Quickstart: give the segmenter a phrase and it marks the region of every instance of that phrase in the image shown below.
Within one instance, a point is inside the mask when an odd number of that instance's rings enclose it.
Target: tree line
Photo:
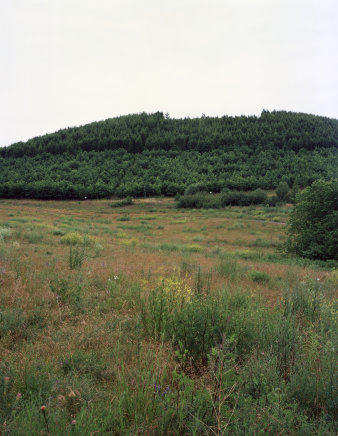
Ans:
[[[329,180],[336,176],[338,164],[338,120],[309,115],[286,112],[263,112],[260,117],[234,117],[183,119],[171,119],[161,113],[130,115],[59,131],[55,133],[31,139],[25,143],[18,143],[0,150],[0,198],[92,198],[183,194],[187,186],[198,182],[204,183],[211,192],[220,192],[226,189],[242,190],[275,189],[281,181],[285,181],[291,188],[294,184],[302,188],[319,179]]]

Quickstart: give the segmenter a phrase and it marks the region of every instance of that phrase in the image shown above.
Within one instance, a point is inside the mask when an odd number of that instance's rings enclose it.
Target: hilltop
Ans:
[[[0,149],[0,197],[53,198],[78,198],[87,197],[100,198],[109,196],[142,195],[173,195],[183,192],[187,185],[197,182],[203,182],[215,193],[225,188],[250,190],[258,188],[274,189],[282,178],[290,185],[306,186],[319,178],[329,179],[335,176],[338,165],[338,120],[313,115],[280,111],[263,111],[261,116],[211,117],[172,119],[160,112],[149,114],[144,113],[124,116],[61,130],[54,133],[41,136]]]

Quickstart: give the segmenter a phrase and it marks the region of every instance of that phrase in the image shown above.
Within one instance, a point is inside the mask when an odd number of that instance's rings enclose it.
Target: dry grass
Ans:
[[[126,211],[122,208],[111,209],[109,200],[77,202],[12,201],[0,202],[0,224],[11,228],[12,235],[0,244],[0,285],[2,309],[12,313],[18,312],[25,320],[22,326],[12,331],[0,341],[0,361],[9,362],[18,370],[37,360],[56,366],[80,351],[91,352],[104,355],[108,366],[105,382],[114,379],[120,371],[113,355],[107,354],[107,350],[121,350],[126,371],[134,377],[142,355],[150,349],[159,361],[173,351],[164,343],[160,351],[157,343],[149,341],[141,344],[139,339],[131,334],[123,345],[119,345],[124,331],[132,331],[136,314],[135,303],[137,298],[131,292],[132,287],[139,284],[140,292],[146,293],[157,287],[160,279],[174,274],[189,274],[191,286],[198,280],[202,291],[224,288],[235,291],[239,288],[263,297],[267,305],[273,306],[282,295],[282,283],[291,278],[300,280],[311,278],[324,282],[331,276],[329,272],[310,267],[302,267],[230,256],[240,250],[258,251],[264,254],[275,252],[274,244],[278,244],[284,234],[285,225],[276,223],[267,218],[264,222],[256,220],[248,208],[231,208],[220,211],[177,211],[173,199],[137,199],[128,209],[129,222],[117,221]],[[62,234],[54,231],[60,228],[65,233],[75,232],[95,238],[95,244],[86,247],[84,262],[79,270],[69,269],[69,247],[61,243]],[[254,282],[247,273],[252,270],[267,273],[270,281],[262,283]],[[238,273],[233,274],[225,264],[222,275],[216,266],[230,259],[235,262]],[[30,241],[24,236],[27,231],[39,232],[40,237]],[[251,245],[258,239],[271,243],[257,248]],[[68,291],[75,293],[62,295],[62,285],[57,280],[64,280]],[[183,247],[198,244],[199,249],[190,251]],[[53,291],[51,283],[57,283],[58,291]],[[118,299],[114,293],[114,286],[118,286]],[[174,363],[172,358],[168,372],[172,371]],[[115,393],[109,392],[108,396],[111,402]]]

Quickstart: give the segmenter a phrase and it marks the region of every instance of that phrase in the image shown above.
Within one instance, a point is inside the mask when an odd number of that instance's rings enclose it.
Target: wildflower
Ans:
[[[76,419],[72,419],[71,424],[71,425],[75,425],[76,423]]]
[[[163,397],[167,394],[169,393],[170,388],[168,385],[164,391],[163,391],[162,395]]]
[[[118,280],[119,277],[116,275],[114,275],[114,280]]]
[[[16,401],[21,400],[19,399],[23,396],[22,395],[19,391],[16,396]]]
[[[162,386],[158,385],[155,381],[154,388],[155,393],[160,394],[161,387]]]
[[[44,419],[47,431],[49,434],[48,418],[47,420],[46,411],[46,406],[44,405],[42,405],[40,411],[41,409],[41,411],[43,414]]]

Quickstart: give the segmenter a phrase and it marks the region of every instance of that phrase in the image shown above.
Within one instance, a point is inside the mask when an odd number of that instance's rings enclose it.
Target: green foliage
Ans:
[[[307,258],[324,260],[331,259],[338,260],[338,180],[326,181],[321,180],[314,183],[297,196],[297,201],[290,215],[288,230],[288,240],[285,246],[287,251]]]
[[[267,283],[270,281],[270,277],[267,273],[259,271],[252,271],[249,273],[249,277],[250,277],[252,281],[260,283]]]
[[[70,303],[76,306],[81,302],[83,294],[82,285],[79,280],[75,280],[70,277],[64,278],[54,277],[56,278],[51,279],[49,283],[50,288],[56,297],[57,301],[62,304],[66,304]]]
[[[85,252],[85,248],[82,244],[82,246],[76,245],[71,244],[69,248],[69,256],[68,261],[69,259],[69,265],[70,269],[80,269],[82,266],[85,259],[86,254]]]
[[[184,194],[186,196],[192,195],[201,192],[207,192],[208,190],[206,185],[201,183],[196,183],[188,186],[185,191]]]
[[[213,208],[218,209],[227,206],[245,206],[261,204],[265,202],[267,198],[266,194],[262,189],[258,189],[252,192],[232,191],[228,190],[221,194],[213,194],[203,191],[190,194],[186,194],[183,196],[179,197],[177,205],[181,208]]]
[[[121,216],[123,217],[119,217],[118,216],[117,221],[130,221],[130,217],[128,216]]]
[[[62,236],[60,241],[61,241],[62,244],[69,245],[82,244],[83,242],[83,236],[80,234],[76,232],[71,232],[73,233],[68,233]]]
[[[11,229],[10,229],[7,227],[0,227],[0,242],[4,241],[5,239],[9,237],[12,233]]]
[[[121,207],[132,205],[134,204],[132,197],[129,196],[124,199],[119,201],[116,201],[110,204],[110,205],[112,208]]]
[[[283,181],[281,181],[278,185],[276,189],[276,191],[277,197],[280,202],[285,202],[288,200],[289,196],[289,192],[290,190],[288,185],[287,182]]]
[[[228,205],[237,206],[245,206],[261,204],[265,202],[267,197],[265,192],[261,189],[257,189],[252,192],[230,191],[226,192],[221,195],[221,203],[223,207]]]
[[[220,195],[216,196],[208,193],[209,192],[198,192],[191,195],[185,195],[180,197],[177,204],[178,208],[220,208],[221,206],[220,199]]]
[[[228,256],[220,256],[221,260],[216,266],[216,270],[219,275],[224,278],[228,278],[232,280],[238,279],[243,277],[246,270],[246,269],[238,264],[237,260]]]
[[[273,207],[275,207],[279,201],[278,197],[275,195],[274,195],[270,197],[267,197],[265,201],[265,205]]]
[[[337,165],[337,141],[338,121],[309,115],[285,112],[265,112],[259,117],[233,117],[189,119],[179,120],[165,118],[162,113],[130,115],[61,131],[32,139],[25,143],[19,143],[0,149],[0,198],[82,199],[112,197],[127,197],[120,205],[115,201],[111,207],[122,207],[130,204],[131,196],[172,195],[197,192],[191,186],[204,186],[214,193],[223,192],[228,188],[238,191],[261,189],[275,189],[283,178],[291,186],[296,184],[303,188],[319,178],[331,179],[335,177]]]

